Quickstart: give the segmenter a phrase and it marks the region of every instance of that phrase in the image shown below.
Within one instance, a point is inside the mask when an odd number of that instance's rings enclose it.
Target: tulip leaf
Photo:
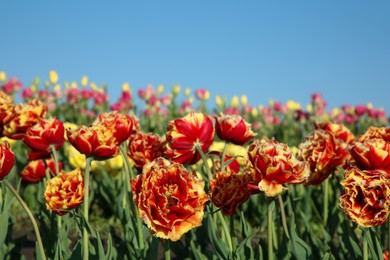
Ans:
[[[225,242],[217,237],[217,229],[216,225],[213,220],[211,215],[208,215],[208,216],[205,221],[207,226],[207,229],[209,237],[217,252],[223,259],[228,259],[229,250],[228,247]]]
[[[208,258],[202,253],[202,252],[199,246],[197,247],[194,242],[192,239],[190,243],[192,255],[194,257],[191,259],[199,260],[203,260]]]

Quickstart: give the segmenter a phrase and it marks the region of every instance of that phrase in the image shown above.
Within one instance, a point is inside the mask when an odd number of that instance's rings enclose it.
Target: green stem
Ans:
[[[130,177],[134,178],[133,174],[132,167],[127,156],[126,151],[125,143],[123,143],[120,147],[122,158],[124,162],[125,171],[124,173],[126,185],[128,193],[129,196],[133,195],[132,194],[132,188],[130,184]],[[144,243],[142,231],[142,224],[141,220],[138,216],[138,213],[136,207],[134,203],[128,203],[130,204],[130,208],[133,214],[133,217],[136,217],[136,222],[137,226],[136,231],[136,236],[138,240],[139,249],[143,249],[144,247]],[[125,197],[127,198],[132,199],[127,196]]]
[[[161,240],[162,244],[163,244],[164,252],[164,258],[165,260],[169,260],[171,259],[171,255],[170,250],[169,240],[164,240],[166,241]]]
[[[57,152],[54,145],[50,145],[50,147],[51,153],[55,168],[55,174],[58,175],[59,173],[58,159]]]
[[[363,231],[363,260],[368,260],[368,247],[367,234],[368,232],[365,228]]]
[[[224,171],[226,166],[225,163],[225,157],[227,149],[228,143],[225,143],[222,153],[221,158],[221,169],[222,173]]]
[[[289,239],[290,239],[290,238],[287,225],[285,210],[284,209],[284,205],[283,200],[281,194],[279,194],[278,197],[279,204],[281,212],[281,216],[283,228],[285,232],[286,237]]]
[[[268,201],[267,210],[267,234],[268,252],[268,260],[273,260],[273,211],[275,207],[275,203],[273,199],[272,198],[267,198],[267,199],[272,201]]]
[[[127,190],[130,194],[131,192],[130,178],[134,178],[132,168],[126,153],[125,148],[125,147],[121,145],[120,148],[121,155],[124,162],[125,172],[125,179],[127,187]]]
[[[218,210],[217,215],[221,223],[223,232],[224,232],[227,244],[228,244],[230,254],[232,254],[233,250],[232,239],[230,235],[229,229],[226,223],[224,216],[223,216],[221,211],[219,211]]]
[[[86,160],[86,165],[84,175],[84,194],[83,211],[84,217],[86,222],[88,222],[89,214],[89,200],[90,172],[90,168],[93,157],[87,157]],[[83,230],[83,260],[88,260],[89,258],[89,234],[87,229],[84,225]]]
[[[324,227],[327,222],[328,218],[329,200],[329,179],[328,177],[325,181],[323,188],[323,194],[324,198],[323,207],[323,221]]]
[[[31,211],[27,205],[18,193],[12,186],[8,181],[4,180],[3,181],[7,187],[14,195],[21,205],[28,215],[30,219],[32,222],[34,230],[41,255],[42,259],[45,260],[46,258],[42,241],[40,233],[38,227],[37,223]]]
[[[208,165],[207,159],[204,153],[199,145],[200,144],[195,144],[195,147],[196,149],[199,153],[202,159],[207,175],[206,177],[208,178],[207,181],[210,181],[212,178],[212,176],[210,168]]]

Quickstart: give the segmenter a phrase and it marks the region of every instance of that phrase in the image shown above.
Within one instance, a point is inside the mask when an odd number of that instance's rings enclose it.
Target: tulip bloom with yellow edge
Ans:
[[[47,181],[47,184],[44,195],[46,203],[46,208],[52,211],[56,214],[61,216],[67,214],[70,210],[75,208],[82,204],[84,200],[84,179],[80,168],[75,169],[75,170],[68,172],[61,171],[60,174]]]
[[[132,180],[133,199],[138,209],[139,215],[153,234],[157,237],[174,241],[178,241],[185,233],[194,228],[201,226],[204,213],[204,207],[209,198],[204,190],[204,181],[200,179],[194,171],[187,170],[182,164],[172,162],[160,157],[145,165],[141,174]]]
[[[310,174],[308,163],[297,160],[286,144],[280,143],[273,139],[264,138],[255,140],[248,148],[248,153],[249,159],[252,164],[255,171],[256,184],[258,182],[257,187],[252,187],[264,192],[266,196],[271,197],[279,195],[286,187],[283,186],[286,184],[300,184],[306,181]]]
[[[215,132],[212,120],[206,115],[202,113],[190,112],[187,116],[174,120],[168,122],[166,137],[167,142],[166,147],[166,156],[175,162],[190,164],[193,164],[200,160],[201,156],[195,147],[198,146],[204,153],[208,149],[213,142],[214,138],[214,132]]]

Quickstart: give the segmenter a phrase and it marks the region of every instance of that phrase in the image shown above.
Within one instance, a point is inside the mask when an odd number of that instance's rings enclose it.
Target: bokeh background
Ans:
[[[60,81],[78,81],[85,75],[98,85],[106,84],[112,101],[118,98],[123,83],[128,82],[134,91],[150,84],[157,86],[162,84],[168,89],[177,84],[194,89],[203,88],[210,91],[212,100],[217,94],[229,98],[235,95],[247,95],[250,105],[267,104],[269,99],[285,102],[290,99],[306,104],[310,102],[312,93],[320,92],[328,103],[328,109],[345,104],[355,105],[370,102],[376,107],[390,111],[390,1],[212,1],[49,1],[4,1],[0,3],[1,22],[0,33],[0,71],[5,71],[8,77],[17,77],[27,87],[37,76],[46,81],[50,70],[58,71]]]

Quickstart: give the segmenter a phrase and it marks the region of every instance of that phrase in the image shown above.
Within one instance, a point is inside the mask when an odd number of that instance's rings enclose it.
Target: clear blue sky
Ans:
[[[1,1],[0,6],[1,19],[0,34],[0,69],[7,72],[8,77],[17,76],[27,87],[36,76],[46,80],[49,70],[57,70],[61,81],[79,81],[84,74],[98,84],[108,83],[111,101],[117,100],[123,82],[129,82],[134,90],[149,84],[155,85],[164,84],[169,90],[175,83],[192,89],[203,88],[210,90],[213,100],[215,95],[230,96],[247,94],[251,105],[266,104],[270,98],[284,102],[290,99],[307,104],[313,92],[320,92],[329,103],[329,108],[346,104],[366,104],[369,100],[377,107],[384,107],[388,115],[390,111],[390,1],[363,1],[359,0],[327,1],[216,1],[75,1]]]

